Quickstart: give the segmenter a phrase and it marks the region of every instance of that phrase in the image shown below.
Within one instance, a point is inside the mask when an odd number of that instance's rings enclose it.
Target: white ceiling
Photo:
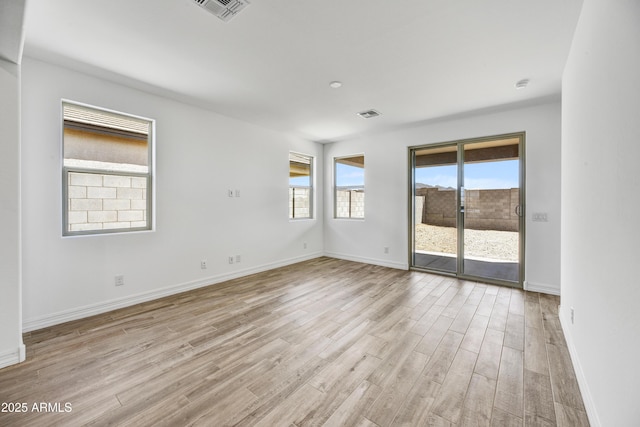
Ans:
[[[374,132],[444,116],[558,95],[561,88],[561,76],[583,0],[255,0],[227,24],[189,0],[28,0],[25,21],[25,55],[76,68],[131,85],[180,99],[235,118],[317,141],[331,141],[362,133]],[[370,119],[359,118],[356,112],[376,108],[383,116]],[[528,88],[516,91],[514,84],[523,77],[532,80]],[[339,90],[328,87],[333,79],[344,82]]]

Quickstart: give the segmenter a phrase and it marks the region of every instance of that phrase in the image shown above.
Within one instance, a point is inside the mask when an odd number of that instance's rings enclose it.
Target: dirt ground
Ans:
[[[518,261],[519,244],[518,239],[518,233],[514,232],[487,230],[475,230],[467,229],[465,232],[465,256],[485,258],[506,261]],[[429,252],[438,252],[456,254],[457,232],[456,228],[450,227],[443,227],[424,224],[418,224],[416,227],[415,237],[416,241],[416,250],[421,250]]]

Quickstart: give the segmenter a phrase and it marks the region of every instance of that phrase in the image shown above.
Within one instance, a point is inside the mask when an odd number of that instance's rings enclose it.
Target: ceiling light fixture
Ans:
[[[379,116],[381,114],[377,111],[372,109],[370,110],[369,110],[357,113],[360,117],[367,119]]]
[[[530,79],[524,78],[526,79],[522,79],[517,82],[516,82],[515,86],[517,90],[523,89],[527,87],[530,81]]]
[[[341,87],[342,86],[342,82],[338,81],[333,81],[329,83],[329,85],[330,87],[336,89]]]

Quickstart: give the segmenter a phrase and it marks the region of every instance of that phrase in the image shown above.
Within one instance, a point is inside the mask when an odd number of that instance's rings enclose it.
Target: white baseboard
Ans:
[[[26,350],[24,344],[20,344],[17,349],[0,354],[0,369],[16,364],[23,362],[25,359],[26,354]]]
[[[23,333],[67,322],[84,318],[122,308],[168,296],[246,276],[316,258],[323,256],[321,252],[311,254],[257,266],[232,272],[209,277],[195,281],[175,285],[126,297],[67,310],[23,321]]]
[[[560,296],[561,292],[559,288],[555,286],[550,285],[533,283],[526,280],[523,285],[525,291],[536,292]]]
[[[560,322],[570,355],[585,408],[590,425],[594,427],[600,427],[602,426],[594,404],[593,399],[576,350],[570,328],[571,325],[569,316],[561,305],[558,309]]]
[[[324,252],[324,256],[338,259],[376,265],[390,268],[406,270],[410,269],[408,263],[400,263],[377,259],[349,255],[340,253],[332,252]]]

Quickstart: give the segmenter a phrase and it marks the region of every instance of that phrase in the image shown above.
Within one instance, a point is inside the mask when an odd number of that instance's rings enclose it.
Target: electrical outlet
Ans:
[[[240,191],[241,190],[237,189],[235,191],[235,197],[240,197]]]
[[[200,264],[201,269],[207,269],[207,262],[206,260],[202,260]]]
[[[240,263],[241,261],[241,255],[236,255],[235,257],[235,261],[236,263]]]
[[[574,324],[574,309],[572,306],[570,309],[570,316],[571,324]]]
[[[115,286],[123,286],[124,284],[124,276],[122,275],[116,275],[115,278]]]
[[[234,262],[234,258],[233,256],[229,256],[228,259],[229,264],[233,264]]]
[[[303,242],[303,249],[307,249],[307,242]]]
[[[389,253],[389,247],[384,247],[384,253],[387,254]]]

